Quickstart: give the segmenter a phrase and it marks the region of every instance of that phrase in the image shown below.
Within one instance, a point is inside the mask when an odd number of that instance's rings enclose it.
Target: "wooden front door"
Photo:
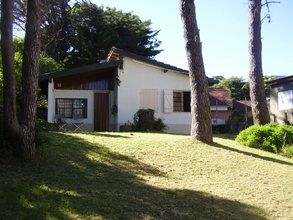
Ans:
[[[94,100],[94,130],[97,131],[108,131],[109,129],[109,94],[107,93],[95,93]]]

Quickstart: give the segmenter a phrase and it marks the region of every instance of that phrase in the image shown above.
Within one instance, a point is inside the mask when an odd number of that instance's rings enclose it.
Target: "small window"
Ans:
[[[174,112],[190,112],[190,92],[176,91],[174,91],[173,94],[173,108]]]
[[[74,116],[78,116],[82,118],[87,118],[87,99],[71,99],[57,98],[56,101],[56,114],[64,115],[65,118],[73,118]]]

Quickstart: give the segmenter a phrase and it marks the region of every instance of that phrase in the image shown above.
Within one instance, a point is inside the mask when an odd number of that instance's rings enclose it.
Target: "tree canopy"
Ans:
[[[227,78],[227,79],[223,77],[221,81],[217,84],[213,85],[214,88],[227,88],[230,90],[231,94],[231,98],[234,100],[240,100],[249,99],[250,95],[249,94],[249,87],[248,82],[245,82],[244,78],[240,77],[233,77]],[[215,78],[219,79],[219,76],[215,76],[217,77],[212,77]]]
[[[228,78],[226,78],[222,76],[213,76],[213,78],[218,80],[221,81],[217,84],[213,85],[214,88],[227,88],[230,90],[231,94],[231,98],[234,100],[244,100],[245,98],[250,101],[250,95],[249,82],[247,81],[242,77],[235,77],[235,76]],[[265,93],[266,97],[270,97],[270,87],[268,84],[268,82],[274,79],[272,76],[265,76],[263,77],[265,84]]]
[[[16,77],[16,86],[17,94],[20,94],[21,89],[22,69],[23,54],[24,46],[24,39],[22,38],[14,38],[13,40],[14,56],[15,69]],[[56,62],[53,58],[43,55],[42,55],[39,60],[39,74],[43,74],[43,73],[61,70],[63,67],[62,65]],[[2,101],[3,97],[3,76],[2,59],[1,50],[0,53],[0,101]]]
[[[151,20],[142,21],[138,16],[131,13],[126,13],[113,8],[98,6],[88,1],[77,1],[73,4],[68,4],[70,0],[46,0],[43,9],[43,20],[41,25],[42,43],[42,52],[48,56],[54,58],[57,62],[62,63],[67,67],[78,65],[95,63],[106,58],[106,56],[112,46],[119,48],[144,56],[152,58],[162,51],[158,49],[161,42],[156,39],[159,31],[151,29]],[[17,0],[16,14],[18,15],[17,24],[19,26],[23,25],[23,17],[25,14],[23,5],[25,1],[21,0]]]
[[[83,63],[93,63],[106,58],[105,57],[112,46],[127,50],[134,53],[148,57],[152,57],[158,54],[161,51],[156,49],[161,44],[156,38],[159,31],[153,31],[150,27],[152,21],[141,21],[139,17],[130,13],[124,13],[113,8],[105,8],[102,6],[98,6],[90,2],[82,2],[80,3],[75,3],[70,12],[70,30],[68,34],[69,39],[70,49],[66,62],[67,65],[71,65]]]

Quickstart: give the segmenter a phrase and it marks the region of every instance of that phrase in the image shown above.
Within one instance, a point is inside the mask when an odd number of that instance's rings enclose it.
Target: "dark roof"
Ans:
[[[183,75],[188,75],[189,73],[189,71],[184,69],[161,62],[157,61],[156,60],[141,56],[130,52],[112,47],[111,51],[110,51],[107,59],[110,60],[116,60],[120,59],[119,55],[128,57],[145,63],[153,65],[159,67],[163,68],[165,70],[170,70],[175,71],[181,73],[185,74]],[[208,81],[210,85],[218,83],[218,81],[207,77]]]
[[[109,60],[108,61],[104,63],[100,63],[84,66],[79,67],[55,72],[47,73],[39,76],[39,81],[48,80],[48,79],[57,78],[73,75],[75,75],[81,73],[87,72],[114,67],[119,66],[122,62],[122,61],[119,56],[126,56],[133,59],[153,65],[160,67],[165,70],[170,70],[175,71],[181,73],[185,75],[188,75],[189,71],[161,62],[129,52],[113,47],[109,53],[107,60]],[[212,85],[218,83],[218,81],[214,79],[210,78],[207,77],[209,85]]]
[[[212,106],[228,106],[232,107],[232,100],[231,98],[229,89],[225,88],[209,88],[209,92],[210,104]]]
[[[287,77],[276,79],[277,80],[273,80],[267,83],[270,85],[270,86],[279,84],[289,82],[289,81],[293,81],[293,75]]]
[[[39,81],[46,80],[54,78],[58,78],[67,76],[74,75],[87,72],[109,68],[118,66],[123,62],[119,60],[114,60],[116,61],[109,61],[104,63],[100,63],[89,65],[79,67],[71,69],[64,70],[55,72],[47,73],[39,76]]]
[[[237,101],[233,101],[233,106],[234,110],[245,110],[247,108],[248,111],[251,111],[251,101],[249,100],[235,100]]]
[[[150,64],[160,67],[164,69],[171,70],[178,72],[184,73],[187,75],[188,75],[188,71],[177,67],[166,64],[162,62],[156,61],[156,60],[141,56],[124,50],[118,49],[114,47],[113,47],[110,52],[108,58],[109,59],[111,59],[111,55],[116,54],[114,53],[120,54],[120,55],[129,57],[134,59],[137,60]]]

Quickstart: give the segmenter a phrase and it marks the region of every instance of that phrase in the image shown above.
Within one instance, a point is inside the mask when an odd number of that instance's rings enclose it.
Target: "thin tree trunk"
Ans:
[[[181,11],[181,15],[184,27],[184,35],[186,43],[186,50],[189,68],[189,72],[191,91],[191,113],[192,117],[191,134],[192,138],[208,143],[212,143],[212,135],[211,118],[209,98],[208,91],[208,84],[207,79],[205,73],[203,60],[202,53],[202,48],[200,40],[199,31],[196,20],[194,0],[180,0]]]
[[[26,32],[25,37],[23,58],[22,75],[22,88],[21,105],[22,107],[20,116],[21,130],[21,144],[22,154],[24,159],[32,159],[35,154],[35,133],[36,113],[36,109],[38,81],[39,66],[40,44],[40,37],[41,7],[41,0],[28,0],[27,7],[27,15]]]
[[[249,56],[250,58],[249,62],[250,66],[249,72],[250,82],[249,80],[250,86],[250,93],[252,104],[252,109],[254,124],[258,124],[262,125],[270,122],[270,118],[265,95],[264,84],[262,69],[262,56],[261,27],[261,9],[262,5],[261,0],[249,0]]]
[[[4,127],[6,132],[5,136],[11,141],[15,143],[17,139],[19,132],[19,126],[17,118],[16,101],[16,78],[14,62],[13,41],[13,1],[9,0],[2,0],[1,3],[1,49],[2,55],[3,77],[3,87],[4,121]]]

